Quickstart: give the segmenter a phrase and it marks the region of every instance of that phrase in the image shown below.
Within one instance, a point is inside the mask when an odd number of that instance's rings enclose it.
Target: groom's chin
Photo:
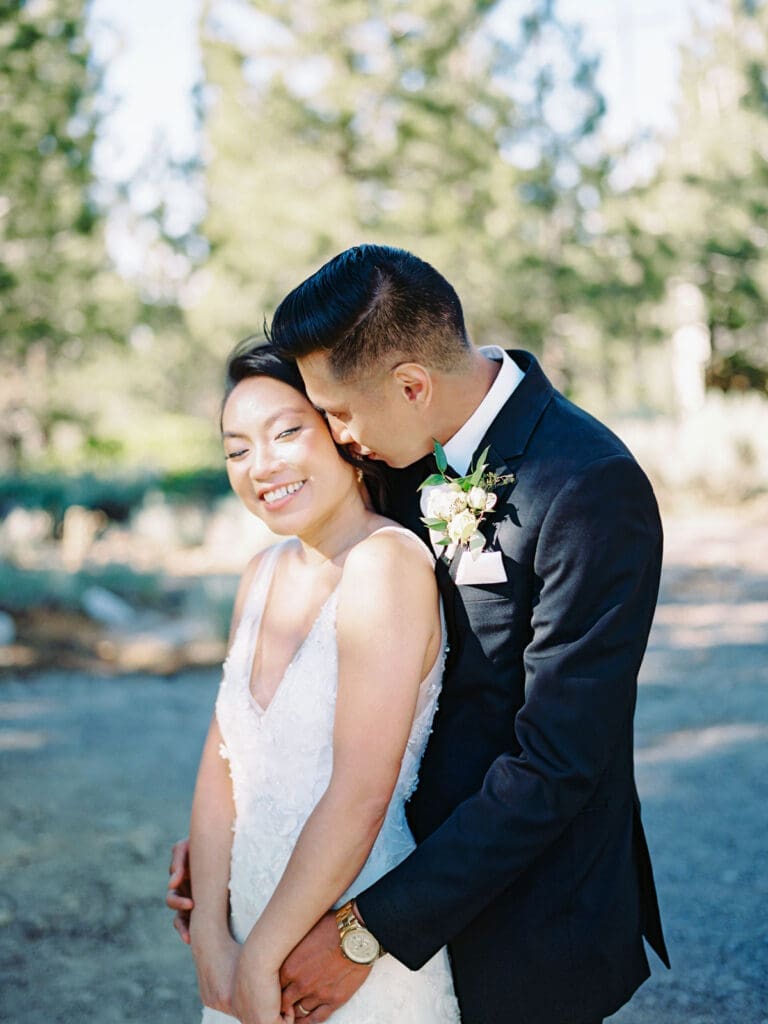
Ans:
[[[374,452],[365,451],[364,453],[359,453],[365,461],[378,465],[387,465],[396,468],[394,464],[390,462],[382,456]]]
[[[405,461],[392,459],[374,453],[366,456],[366,459],[372,463],[379,466],[385,466],[392,469],[397,469],[404,468],[409,464]]]

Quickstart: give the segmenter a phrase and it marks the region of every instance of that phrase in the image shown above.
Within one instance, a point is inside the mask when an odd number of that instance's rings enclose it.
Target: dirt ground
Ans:
[[[195,1022],[200,1014],[189,950],[179,942],[163,903],[170,844],[186,831],[194,772],[218,680],[217,670],[194,670],[167,677],[137,675],[109,678],[63,670],[33,674],[7,673],[0,685],[0,1018],[13,1024]],[[662,597],[644,667],[636,720],[638,780],[673,966],[669,973],[652,957],[653,977],[612,1020],[623,1024],[768,1024],[768,699],[768,508],[673,516],[667,519],[667,554]]]

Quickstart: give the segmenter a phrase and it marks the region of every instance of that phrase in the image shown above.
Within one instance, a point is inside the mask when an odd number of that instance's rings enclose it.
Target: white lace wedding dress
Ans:
[[[277,886],[303,826],[330,781],[332,765],[332,740],[338,669],[336,630],[337,587],[325,601],[310,631],[290,663],[267,709],[258,706],[249,689],[250,674],[263,608],[274,568],[287,540],[269,551],[250,591],[225,667],[215,710],[222,735],[221,755],[229,760],[236,810],[230,876],[231,926],[237,941],[243,942]],[[330,1018],[333,1024],[451,1024],[460,1020],[452,985],[447,952],[443,949],[418,972],[412,972],[388,954],[377,961],[362,988]],[[363,869],[335,906],[340,906],[404,859],[415,845],[406,822],[404,805],[416,786],[419,765],[428,739],[440,689],[446,643],[445,624],[443,620],[441,654],[420,687],[417,709],[396,787],[384,823]],[[234,1019],[210,1008],[203,1008],[203,1024],[223,1024]],[[383,528],[405,532],[430,560],[432,554],[412,533],[397,527]]]

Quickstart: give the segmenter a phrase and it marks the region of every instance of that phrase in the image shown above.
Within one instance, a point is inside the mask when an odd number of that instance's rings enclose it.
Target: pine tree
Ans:
[[[464,299],[473,336],[479,344],[496,341],[540,350],[556,333],[557,314],[575,313],[594,273],[585,218],[607,170],[592,140],[604,106],[595,86],[596,63],[583,57],[579,35],[559,22],[551,0],[531,0],[522,20],[497,0],[466,0],[448,5],[432,0],[351,0],[347,3],[286,1],[242,4],[237,28],[225,24],[219,5],[211,3],[203,42],[209,91],[207,195],[210,209],[202,229],[211,243],[206,299],[189,313],[194,329],[222,347],[256,328],[288,289],[341,248],[365,240],[405,246],[433,263],[454,283]]]
[[[699,21],[683,53],[677,132],[667,144],[665,156],[656,179],[646,191],[635,222],[657,241],[656,253],[671,278],[697,285],[703,295],[713,356],[711,377],[723,387],[767,387],[768,370],[768,4],[763,0],[726,0],[717,21]]]
[[[108,266],[99,212],[91,198],[91,156],[96,126],[92,100],[97,83],[89,58],[85,29],[85,0],[27,1],[5,0],[0,4],[0,327],[3,339],[0,362],[0,444],[5,450],[5,461],[16,467],[29,455],[43,449],[56,425],[66,421],[87,428],[87,411],[57,389],[57,371],[77,363],[89,351],[127,334],[133,309],[126,287],[118,281]]]

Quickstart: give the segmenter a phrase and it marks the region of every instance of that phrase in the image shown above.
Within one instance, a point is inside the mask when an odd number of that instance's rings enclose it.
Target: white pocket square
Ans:
[[[478,585],[505,582],[507,578],[503,563],[502,553],[498,551],[483,551],[473,556],[471,552],[464,550],[461,555],[455,579],[456,585]]]

